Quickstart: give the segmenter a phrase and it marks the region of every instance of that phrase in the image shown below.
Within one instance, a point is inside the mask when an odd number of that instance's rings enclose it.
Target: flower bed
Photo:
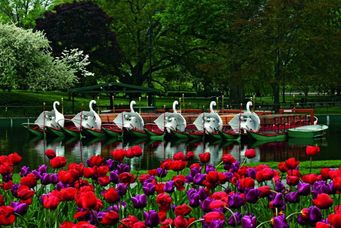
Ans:
[[[14,166],[20,163],[21,157],[16,153],[0,157],[0,173],[2,177],[0,195],[0,225],[10,225],[28,227],[43,224],[47,227],[94,227],[98,226],[139,227],[220,227],[232,226],[251,227],[271,226],[281,228],[299,224],[320,227],[339,227],[341,223],[340,191],[341,187],[341,169],[322,168],[319,174],[300,174],[299,163],[294,157],[278,164],[278,169],[274,169],[262,164],[255,167],[249,167],[240,163],[229,154],[224,154],[221,163],[216,167],[209,164],[210,153],[199,154],[200,163],[195,163],[192,151],[185,154],[181,152],[176,153],[173,158],[163,161],[157,169],[149,170],[145,173],[132,172],[128,163],[130,158],[142,156],[142,148],[135,146],[126,150],[120,149],[112,151],[112,158],[106,159],[100,156],[94,156],[87,160],[87,165],[72,163],[68,164],[64,157],[58,157],[53,150],[48,150],[44,153],[50,160],[50,167],[43,165],[33,171],[24,165],[20,172],[21,179],[16,183],[12,180]],[[308,156],[313,156],[320,151],[318,147],[308,146],[306,152]],[[254,150],[250,149],[245,153],[247,158],[255,156]]]

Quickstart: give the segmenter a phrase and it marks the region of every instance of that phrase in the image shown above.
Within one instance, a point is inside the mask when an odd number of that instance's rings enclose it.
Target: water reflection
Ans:
[[[306,140],[289,139],[287,142],[265,143],[255,142],[247,144],[241,144],[223,141],[209,142],[195,142],[173,141],[153,142],[144,140],[128,141],[118,141],[111,139],[78,140],[74,138],[40,139],[29,137],[26,131],[19,127],[17,128],[4,128],[0,129],[0,149],[2,154],[7,154],[16,151],[23,157],[23,161],[20,165],[27,165],[32,168],[36,168],[43,163],[47,164],[50,161],[44,155],[44,151],[49,148],[54,149],[58,155],[66,157],[69,162],[81,162],[85,163],[87,159],[94,155],[101,155],[107,158],[111,157],[109,153],[115,149],[122,148],[127,149],[135,145],[142,146],[143,152],[141,157],[128,160],[132,169],[149,169],[158,167],[161,161],[171,157],[177,152],[181,151],[185,153],[189,151],[193,151],[195,155],[195,160],[199,160],[198,155],[204,152],[211,152],[211,164],[218,164],[221,158],[224,153],[231,153],[237,160],[242,161],[244,157],[245,150],[249,148],[254,148],[257,156],[250,161],[282,161],[290,157],[295,157],[300,160],[307,160],[305,153],[305,145],[320,145],[321,151],[313,160],[341,159],[338,143],[340,134],[331,128],[330,134],[325,138],[317,140],[310,139]]]

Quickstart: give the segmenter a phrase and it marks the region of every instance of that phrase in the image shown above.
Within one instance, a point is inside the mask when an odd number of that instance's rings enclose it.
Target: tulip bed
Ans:
[[[21,158],[17,153],[0,156],[0,173],[2,177],[0,188],[0,225],[10,225],[24,227],[42,226],[49,227],[99,227],[103,226],[134,227],[223,227],[231,226],[252,227],[276,227],[281,228],[302,225],[321,227],[341,227],[341,217],[340,193],[341,187],[341,168],[322,168],[319,174],[300,174],[299,166],[300,162],[294,158],[290,158],[278,164],[278,169],[273,169],[263,164],[251,167],[239,162],[229,154],[223,154],[221,163],[217,166],[209,165],[210,153],[206,152],[199,155],[200,162],[195,162],[193,152],[177,152],[173,158],[163,161],[158,168],[143,173],[131,172],[128,159],[141,156],[142,150],[138,145],[126,150],[120,149],[111,152],[111,157],[106,159],[100,156],[92,156],[85,164],[67,163],[66,159],[55,155],[54,151],[49,149],[44,152],[49,159],[49,165],[40,165],[37,169],[33,170],[26,166],[21,167],[19,181],[12,181],[14,166],[20,164]],[[307,146],[306,150],[307,156],[314,156],[320,149],[315,146]],[[254,150],[250,149],[245,153],[246,159],[256,156]]]

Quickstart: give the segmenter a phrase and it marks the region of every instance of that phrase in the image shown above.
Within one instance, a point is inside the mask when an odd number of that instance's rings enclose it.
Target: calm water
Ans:
[[[238,159],[243,159],[243,153],[246,149],[251,147],[256,149],[257,155],[252,161],[281,161],[293,156],[301,160],[306,160],[305,151],[305,146],[318,144],[322,151],[313,159],[320,160],[341,159],[341,155],[339,147],[341,136],[341,115],[331,115],[329,122],[329,129],[326,137],[318,140],[294,140],[290,139],[286,142],[274,143],[270,143],[259,145],[255,143],[252,145],[242,145],[228,142],[220,143],[211,143],[197,142],[193,143],[175,142],[115,142],[107,140],[99,141],[94,141],[62,140],[58,139],[52,140],[45,140],[32,138],[25,129],[17,124],[21,121],[14,121],[13,127],[10,127],[11,123],[9,120],[0,120],[0,154],[8,154],[12,152],[17,152],[23,157],[23,161],[21,165],[27,165],[34,169],[42,163],[48,163],[48,159],[44,155],[44,151],[48,148],[54,149],[58,154],[66,157],[69,161],[80,162],[84,162],[93,155],[102,155],[105,157],[110,157],[110,152],[116,148],[128,148],[134,145],[140,145],[144,151],[143,156],[139,158],[135,158],[131,160],[131,167],[135,169],[149,169],[158,167],[161,161],[172,156],[175,153],[179,151],[193,151],[197,157],[202,152],[211,152],[211,162],[217,164],[220,160],[223,153],[231,153]],[[319,123],[327,124],[327,116],[319,116]]]

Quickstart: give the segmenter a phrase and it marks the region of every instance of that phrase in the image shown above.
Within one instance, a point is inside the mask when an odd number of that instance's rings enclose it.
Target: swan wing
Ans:
[[[241,114],[237,114],[228,122],[230,123],[228,123],[235,132],[239,132],[240,130],[241,118]]]
[[[204,124],[205,120],[204,120],[206,113],[201,113],[195,120],[193,123],[195,126],[199,131],[203,131],[204,129]]]
[[[164,131],[165,127],[166,120],[170,113],[166,112],[167,113],[164,113],[160,115],[159,116],[155,121],[154,119],[154,122],[158,127],[160,130]]]

